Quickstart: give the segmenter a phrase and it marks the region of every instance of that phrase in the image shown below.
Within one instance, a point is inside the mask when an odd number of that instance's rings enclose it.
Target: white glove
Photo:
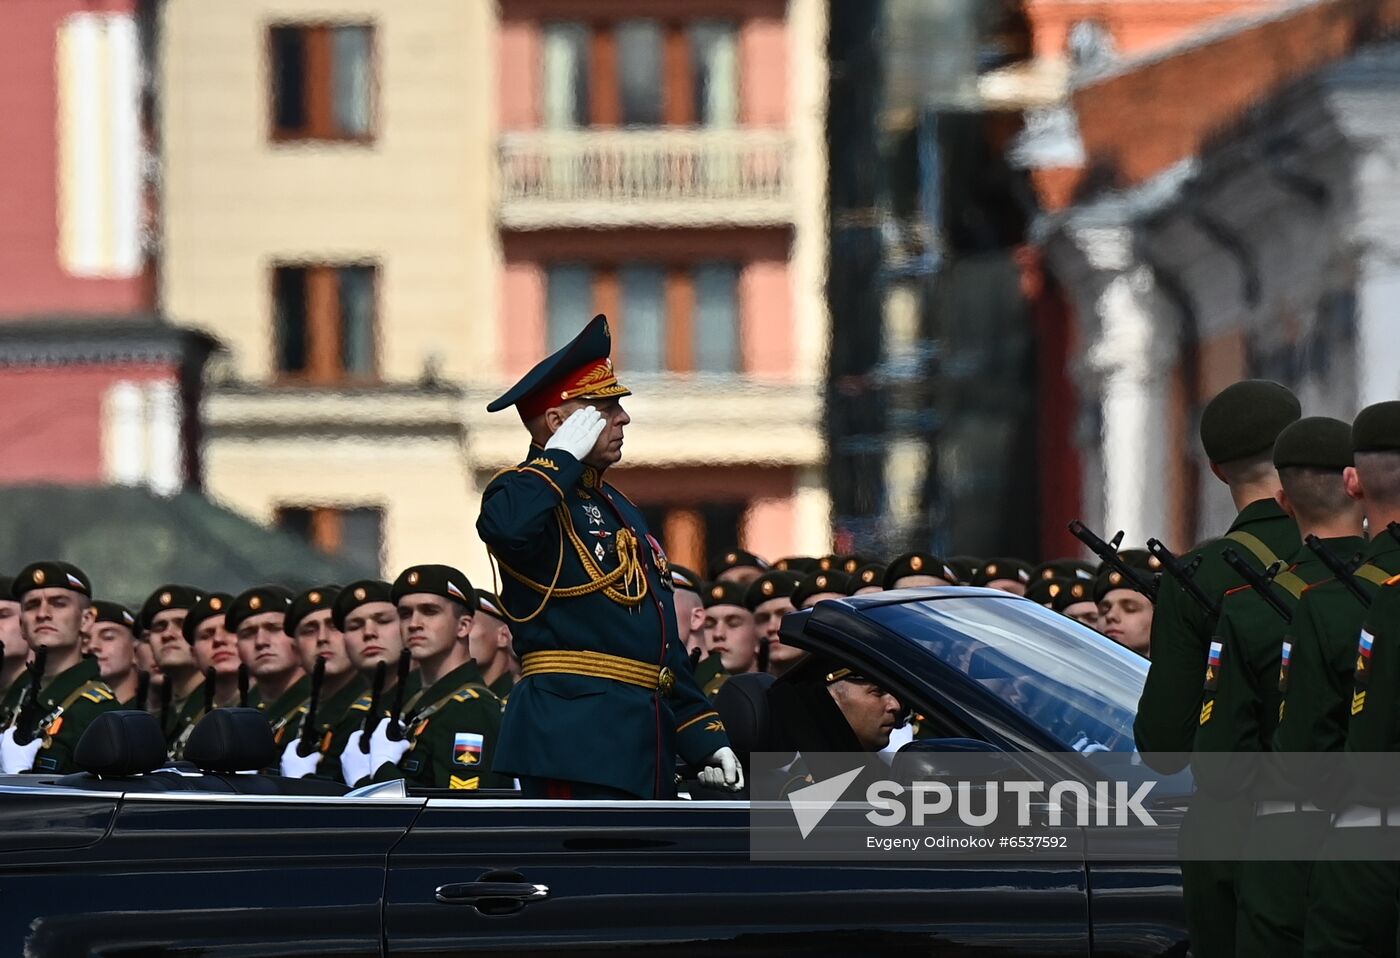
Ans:
[[[370,775],[387,763],[397,765],[410,746],[406,736],[396,741],[389,738],[388,733],[389,726],[396,724],[387,719],[379,722],[371,736],[370,745]]]
[[[362,750],[360,746],[361,732],[354,732],[341,755],[341,766],[342,776],[346,784],[353,788],[358,782],[371,774],[371,758],[368,752]]]
[[[283,751],[280,764],[280,772],[283,777],[294,778],[302,778],[314,773],[321,759],[321,753],[317,750],[313,750],[310,755],[302,757],[298,752],[300,738],[294,738]]]
[[[7,774],[16,774],[31,771],[36,756],[42,745],[42,738],[36,737],[27,745],[20,745],[15,742],[16,728],[10,727],[0,739],[0,772]]]
[[[573,413],[548,440],[545,446],[545,450],[556,449],[566,452],[581,461],[591,452],[606,423],[601,414],[591,405]]]
[[[711,788],[722,789],[734,792],[742,791],[744,784],[743,770],[736,754],[730,747],[724,747],[719,749],[706,760],[706,765],[699,773],[698,778],[701,784]]]

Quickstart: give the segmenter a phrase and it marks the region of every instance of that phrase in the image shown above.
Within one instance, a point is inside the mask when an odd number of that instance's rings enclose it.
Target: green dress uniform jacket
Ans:
[[[506,706],[510,695],[516,684],[514,675],[508,670],[489,686],[490,690],[500,699],[503,710]]]
[[[79,771],[72,757],[78,741],[91,722],[104,712],[121,708],[115,696],[107,685],[100,680],[96,661],[84,660],[54,677],[39,693],[41,711],[32,731],[42,738],[42,745],[35,757],[33,768],[34,772],[64,774]]]
[[[373,691],[365,690],[361,681],[362,691],[349,706],[344,716],[330,729],[330,742],[322,749],[323,757],[316,774],[321,777],[335,777],[343,780],[342,756],[349,743],[364,730],[373,704]],[[377,716],[382,719],[390,716],[396,694],[395,687],[382,690]],[[410,673],[405,683],[404,702],[409,704],[420,689],[420,674],[415,671]]]
[[[492,761],[499,743],[502,714],[499,700],[483,682],[478,666],[470,660],[413,697],[406,705],[406,724],[410,746],[395,768],[386,765],[373,775],[376,782],[399,777],[415,787],[468,790],[512,787],[510,777],[492,772]]]
[[[329,778],[337,781],[341,780],[340,752],[352,731],[357,731],[369,707],[367,687],[361,676],[353,675],[347,685],[318,704],[316,723],[318,733],[316,745],[322,756],[315,773],[316,777]],[[363,698],[365,706],[357,711],[353,706]],[[332,752],[336,745],[339,732],[339,750]]]
[[[1149,765],[1165,774],[1181,770],[1193,746],[1202,702],[1208,650],[1217,625],[1176,580],[1166,576],[1159,589],[1151,632],[1151,662],[1134,726],[1136,745]],[[1229,590],[1243,584],[1221,556],[1230,547],[1262,568],[1268,565],[1251,545],[1257,542],[1279,559],[1294,555],[1301,545],[1295,522],[1272,500],[1259,500],[1244,507],[1224,537],[1201,545],[1185,562],[1198,555],[1203,559],[1194,578],[1206,595],[1217,601]],[[1156,762],[1152,753],[1164,753]]]
[[[187,696],[172,699],[164,717],[162,731],[168,746],[173,751],[174,745],[177,741],[188,738],[190,726],[203,715],[203,680],[201,680]]]
[[[274,741],[278,747],[279,755],[285,744],[299,734],[301,721],[307,711],[309,703],[311,680],[309,676],[303,676],[276,700],[265,705],[259,696],[257,707],[264,712],[272,729]]]
[[[1264,798],[1271,799],[1289,792],[1277,782],[1254,782],[1242,774],[1233,754],[1269,752],[1291,670],[1292,652],[1289,624],[1248,585],[1226,594],[1217,628],[1220,662],[1213,677],[1208,667],[1192,769],[1199,788],[1224,799],[1243,794],[1254,784]],[[1294,839],[1305,829],[1319,842],[1328,823],[1325,813],[1303,811],[1254,816],[1245,840],[1245,852],[1236,870],[1236,902],[1235,948],[1238,955],[1266,955],[1276,958],[1301,954],[1311,861],[1269,861],[1266,852],[1283,837]],[[1332,576],[1312,550],[1304,547],[1291,557],[1289,569],[1275,578],[1273,593],[1294,615],[1305,589]],[[1325,540],[1325,544],[1337,555],[1350,556],[1366,545],[1361,536]]]
[[[505,715],[495,767],[501,774],[598,785],[645,798],[674,796],[676,755],[695,766],[729,743],[721,721],[692,675],[677,630],[668,560],[637,507],[602,479],[600,472],[563,451],[531,447],[526,461],[497,475],[486,488],[476,529],[502,570],[500,598],[513,623],[514,647],[522,662],[522,680],[513,691]]]
[[[713,699],[730,675],[723,668],[721,656],[717,653],[712,653],[698,663],[694,673],[695,680],[707,697]]]

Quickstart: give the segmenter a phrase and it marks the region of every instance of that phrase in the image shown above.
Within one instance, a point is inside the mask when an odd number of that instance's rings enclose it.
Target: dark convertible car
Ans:
[[[215,710],[187,754],[199,770],[158,770],[136,720],[106,723],[105,739],[84,744],[86,773],[63,777],[0,777],[0,954],[35,956],[339,956],[508,954],[785,955],[1153,955],[1186,953],[1178,868],[1174,864],[979,860],[800,863],[750,860],[748,802],[729,799],[615,803],[525,801],[510,792],[405,793],[398,782],[351,791],[248,773],[268,757],[238,735],[238,710]],[[973,740],[1009,753],[1131,752],[1133,716],[1147,662],[1095,633],[1026,600],[987,590],[953,588],[886,593],[828,602],[786,620],[783,641],[843,658],[898,695],[935,731],[918,746],[936,750],[938,739]]]

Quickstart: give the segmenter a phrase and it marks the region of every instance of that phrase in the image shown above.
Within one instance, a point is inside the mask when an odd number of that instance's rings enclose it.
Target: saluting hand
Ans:
[[[606,426],[606,421],[594,407],[588,406],[573,412],[545,444],[545,450],[557,449],[568,453],[581,461],[591,453],[598,438]]]

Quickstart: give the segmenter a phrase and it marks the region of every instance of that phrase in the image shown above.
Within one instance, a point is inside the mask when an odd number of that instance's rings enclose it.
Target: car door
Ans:
[[[607,952],[611,955],[723,954],[770,955],[932,954],[948,948],[959,954],[1087,955],[1087,904],[1083,867],[1075,862],[1008,866],[997,862],[942,863],[900,858],[869,862],[754,862],[749,858],[748,803],[688,801],[603,803],[434,798],[390,857],[385,922],[389,956],[444,956],[509,951],[520,956]]]
[[[123,795],[108,834],[90,847],[25,856],[0,856],[0,890],[7,912],[24,918],[23,949],[12,953],[59,958],[93,954],[248,956],[334,955],[373,958],[382,954],[380,906],[387,852],[405,833],[423,804],[421,800],[172,793]]]

